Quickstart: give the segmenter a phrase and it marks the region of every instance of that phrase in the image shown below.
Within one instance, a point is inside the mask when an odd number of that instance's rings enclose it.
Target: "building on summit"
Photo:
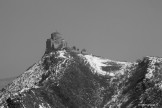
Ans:
[[[54,32],[51,34],[51,38],[49,39],[47,39],[46,44],[46,53],[48,53],[52,51],[55,51],[63,49],[67,47],[67,42],[63,39],[62,38],[60,35],[62,35],[58,32]]]

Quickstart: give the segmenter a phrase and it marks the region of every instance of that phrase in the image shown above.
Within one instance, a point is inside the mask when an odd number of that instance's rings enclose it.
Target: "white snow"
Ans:
[[[40,105],[39,106],[39,107],[40,108],[45,108]]]
[[[101,67],[103,66],[107,66],[107,65],[103,63],[107,62],[112,60],[104,59],[103,59],[90,55],[85,55],[84,57],[87,59],[91,66],[92,68],[93,66],[94,71],[98,73],[98,74],[105,75],[107,74],[107,72],[102,70]],[[111,76],[114,76],[114,74],[112,73],[108,74]]]
[[[59,51],[59,55],[60,53],[59,57],[66,58],[68,58],[63,54],[65,54],[65,50],[61,51]]]
[[[30,89],[31,88],[24,88],[19,92],[21,93],[26,91]]]
[[[27,88],[23,88],[20,92],[21,93],[29,90],[30,88],[31,90],[31,87]],[[37,86],[33,86],[32,88],[40,88]]]
[[[98,57],[91,55],[85,55],[81,57],[85,57],[88,64],[89,63],[91,65],[91,69],[96,73],[101,74],[99,75],[104,75],[115,76],[117,74],[124,74],[124,72],[126,68],[126,67],[130,67],[133,63],[129,62],[124,62],[114,61],[107,59]],[[107,72],[103,70],[102,71],[102,67],[107,66],[112,66],[112,65],[107,63],[112,62],[113,62],[120,65],[121,66],[123,67],[119,68],[121,69],[116,71],[111,71]],[[81,56],[80,54],[79,56]]]
[[[51,108],[49,104],[47,102],[47,106],[43,103],[40,105],[39,103],[39,108]]]
[[[47,102],[48,107],[51,108],[49,104]]]

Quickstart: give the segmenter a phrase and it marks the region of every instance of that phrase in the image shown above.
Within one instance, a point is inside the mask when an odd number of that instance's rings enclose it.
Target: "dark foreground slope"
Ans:
[[[142,61],[132,63],[128,62],[124,62],[114,61],[92,55],[84,54],[79,53],[71,50],[67,50],[63,49],[63,50],[54,51],[44,55],[41,60],[36,63],[25,72],[14,80],[7,86],[1,90],[0,95],[0,108],[142,108],[142,106],[146,108],[162,108],[162,58],[154,57],[145,57]]]

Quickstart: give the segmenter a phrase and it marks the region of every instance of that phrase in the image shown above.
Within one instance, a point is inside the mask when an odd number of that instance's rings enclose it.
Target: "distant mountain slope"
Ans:
[[[137,62],[125,62],[115,61],[90,54],[81,53],[72,49],[68,47],[61,48],[58,44],[58,49],[51,49],[44,54],[41,60],[32,66],[25,72],[13,81],[0,92],[0,108],[143,108],[141,107],[150,108],[152,107],[157,108],[162,108],[162,58],[158,57],[144,57],[144,59]],[[48,48],[45,49],[48,50]]]

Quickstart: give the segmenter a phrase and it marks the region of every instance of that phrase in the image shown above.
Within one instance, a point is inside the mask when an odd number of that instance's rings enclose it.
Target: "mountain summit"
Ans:
[[[41,59],[36,63],[30,67],[22,74],[15,79],[9,84],[4,87],[0,92],[0,108],[145,108],[162,108],[162,58],[158,57],[152,57],[148,56],[143,58],[143,60],[139,60],[135,62],[126,62],[116,61],[97,56],[90,54],[81,53],[74,48],[70,48],[67,44],[65,40],[61,38],[60,34],[57,32],[51,33],[51,38],[46,40],[46,49],[45,53]]]

